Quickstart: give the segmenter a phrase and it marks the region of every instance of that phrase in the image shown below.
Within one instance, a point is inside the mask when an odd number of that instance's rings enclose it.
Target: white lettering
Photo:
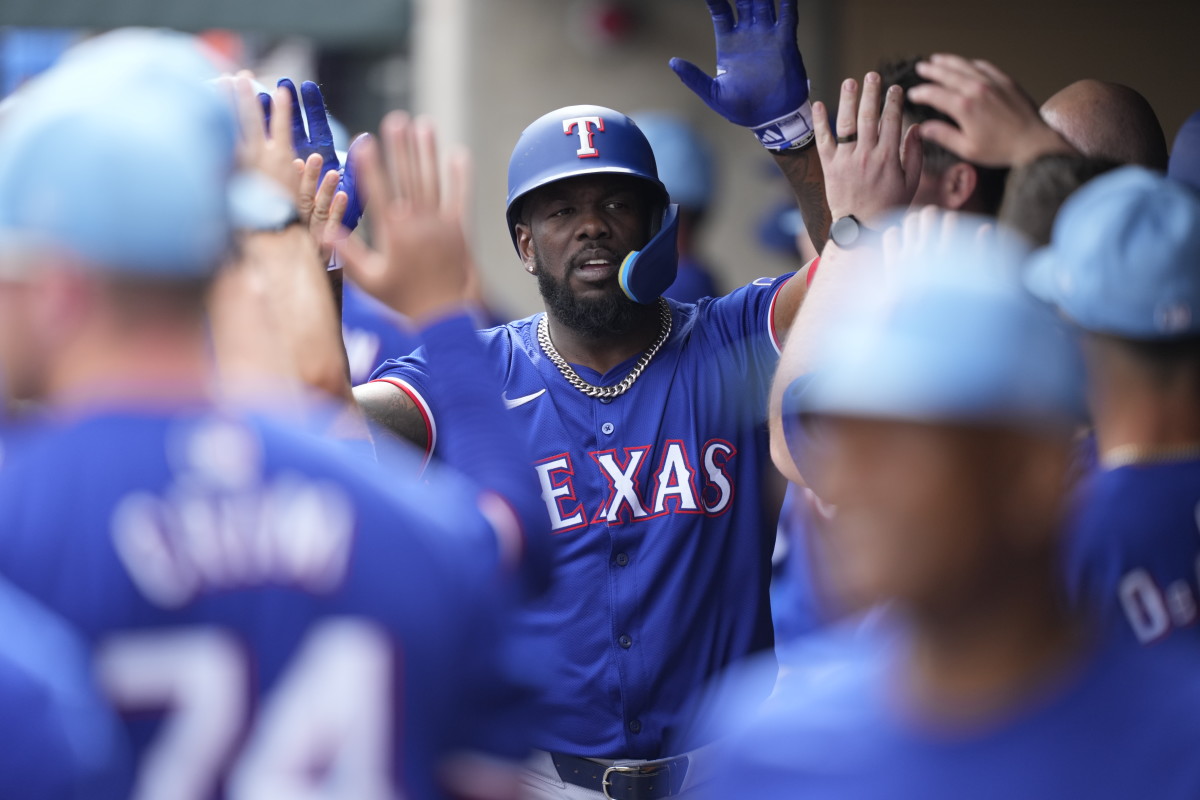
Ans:
[[[568,516],[564,516],[560,498],[575,499],[574,491],[571,480],[573,473],[569,459],[564,455],[535,465],[542,491],[542,497],[550,517],[552,530],[560,530],[583,524],[584,520],[581,505],[577,505],[575,511]],[[568,477],[560,484],[554,483],[554,473],[565,473]]]
[[[593,454],[597,462],[603,469],[609,481],[611,489],[609,501],[606,508],[601,511],[609,523],[618,522],[622,506],[628,505],[634,521],[649,515],[643,506],[636,490],[636,475],[648,448],[639,448],[626,451],[630,459],[623,469],[617,462],[612,451]]]
[[[1158,638],[1166,633],[1170,624],[1170,619],[1161,593],[1148,573],[1143,569],[1136,569],[1123,576],[1118,587],[1118,594],[1127,618],[1140,642],[1145,643]]]
[[[599,152],[594,145],[594,133],[604,131],[604,120],[598,116],[587,116],[567,119],[563,120],[563,130],[565,135],[571,135],[577,133],[581,145],[577,151],[578,158],[599,157]]]
[[[729,443],[722,441],[709,441],[703,452],[703,466],[707,481],[705,489],[714,488],[717,496],[711,502],[702,494],[701,501],[707,514],[720,514],[728,508],[733,498],[733,486],[724,468],[736,451]]]
[[[693,482],[694,473],[688,462],[686,453],[681,442],[672,441],[667,443],[660,468],[656,476],[657,489],[654,504],[654,512],[658,514],[666,511],[667,498],[673,496],[679,499],[675,511],[698,511],[698,504]]]

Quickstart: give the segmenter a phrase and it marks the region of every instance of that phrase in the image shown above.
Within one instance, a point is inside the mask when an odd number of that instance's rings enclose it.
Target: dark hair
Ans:
[[[975,169],[977,177],[975,195],[984,213],[994,215],[998,214],[1003,198],[1008,170],[981,166],[965,160],[932,141],[922,139],[924,170],[935,175],[940,175],[956,163],[967,163]],[[898,85],[905,90],[903,112],[906,124],[919,124],[926,121],[939,120],[958,127],[953,119],[930,106],[917,104],[908,99],[907,93],[912,87],[929,82],[916,72],[916,64],[927,57],[921,55],[882,61],[878,69],[884,87]]]
[[[1156,384],[1163,387],[1183,379],[1190,374],[1193,380],[1200,377],[1200,337],[1194,336],[1179,339],[1153,340],[1133,340],[1092,333],[1095,338],[1123,351],[1143,369],[1147,377]]]
[[[1074,191],[1093,178],[1119,166],[1116,162],[1074,154],[1051,154],[1042,156],[1012,172],[999,215],[999,222],[1025,235],[1033,245],[1040,247],[1049,244],[1054,220],[1061,206]]]

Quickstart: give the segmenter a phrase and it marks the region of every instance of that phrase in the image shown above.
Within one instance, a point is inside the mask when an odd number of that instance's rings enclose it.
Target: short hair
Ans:
[[[1182,379],[1195,381],[1200,378],[1200,337],[1194,336],[1177,339],[1133,340],[1101,334],[1089,334],[1092,339],[1121,352],[1131,361],[1139,366],[1149,381],[1161,387],[1165,387]]]
[[[975,194],[986,214],[995,215],[999,210],[1003,199],[1008,169],[985,167],[963,159],[938,144],[923,138],[922,147],[924,157],[923,170],[939,176],[956,163],[967,163],[975,169],[978,178]],[[884,87],[899,85],[905,92],[903,114],[906,120],[914,125],[934,119],[958,126],[953,119],[930,106],[913,103],[908,97],[908,91],[918,85],[930,82],[915,71],[917,63],[927,59],[924,55],[884,60],[878,69]]]
[[[1119,166],[1115,161],[1074,154],[1056,154],[1044,155],[1012,172],[998,217],[1001,223],[1021,233],[1034,245],[1040,247],[1049,244],[1054,221],[1061,206],[1074,191],[1092,179]]]

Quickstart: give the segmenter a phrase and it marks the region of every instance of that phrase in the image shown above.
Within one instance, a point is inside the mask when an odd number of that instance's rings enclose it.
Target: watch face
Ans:
[[[296,216],[295,205],[281,187],[265,177],[256,173],[242,173],[231,179],[229,196],[231,216],[237,228],[250,231],[267,231],[280,229]]]
[[[852,216],[844,216],[835,221],[831,227],[830,235],[835,244],[842,248],[851,247],[860,237],[860,227],[856,219]]]

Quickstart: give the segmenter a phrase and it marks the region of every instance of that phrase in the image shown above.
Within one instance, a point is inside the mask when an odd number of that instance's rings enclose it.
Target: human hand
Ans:
[[[963,159],[982,166],[1008,167],[1029,163],[1039,156],[1053,152],[1074,152],[1070,145],[1042,120],[1033,101],[1011,78],[987,61],[966,59],[956,55],[936,54],[916,65],[918,74],[930,81],[908,90],[911,102],[930,106],[952,118],[958,127],[939,120],[930,120],[921,124],[921,134]]]
[[[333,243],[343,234],[341,222],[348,203],[346,192],[338,191],[339,177],[335,171],[324,171],[321,156],[314,153],[302,164],[296,204],[301,223],[307,228],[318,249],[323,263],[328,264],[333,251]]]
[[[812,140],[813,133],[808,81],[796,40],[797,0],[779,0],[778,16],[774,0],[737,0],[737,21],[727,0],[706,0],[713,20],[717,52],[716,77],[712,78],[693,63],[677,58],[671,59],[670,66],[684,83],[714,111],[735,124],[752,129],[764,146],[771,151],[802,147]]]
[[[881,78],[873,71],[864,77],[861,102],[858,83],[851,78],[843,82],[837,115],[836,133],[830,129],[827,108],[822,102],[814,104],[813,117],[817,146],[823,170],[827,196],[832,220],[852,214],[864,223],[890,209],[909,206],[915,194],[920,178],[923,159],[919,135],[914,127],[902,135],[903,90],[896,86],[889,87],[880,113]]]
[[[294,84],[288,77],[278,80],[278,88],[286,91],[292,121],[291,130],[293,145],[297,156],[307,162],[314,153],[322,157],[322,178],[330,172],[337,171],[336,191],[345,193],[347,198],[345,207],[340,213],[341,226],[352,231],[361,219],[366,199],[359,191],[354,158],[355,149],[369,136],[365,133],[356,138],[350,146],[345,165],[342,165],[334,145],[333,136],[322,94],[318,85],[310,80],[302,82],[299,97]],[[259,93],[259,99],[269,120],[272,100],[266,93]],[[301,96],[303,100],[304,116],[301,116]]]
[[[264,113],[262,103],[256,98],[253,83],[247,73],[240,73],[235,77],[221,80],[232,89],[241,133],[237,154],[241,169],[259,171],[286,189],[290,196],[294,196],[299,188],[300,173],[290,140],[291,114],[286,102],[286,91],[277,88],[274,94],[274,105],[281,110],[268,120]]]
[[[374,203],[370,215],[374,249],[356,237],[348,237],[335,244],[350,278],[375,298],[420,324],[463,305],[470,262],[463,226],[469,180],[469,164],[464,150],[452,155],[445,185],[440,176],[435,130],[425,117],[413,122],[404,112],[391,112],[381,124],[381,138],[387,154],[386,170],[374,139],[363,142],[356,153],[357,169]]]

